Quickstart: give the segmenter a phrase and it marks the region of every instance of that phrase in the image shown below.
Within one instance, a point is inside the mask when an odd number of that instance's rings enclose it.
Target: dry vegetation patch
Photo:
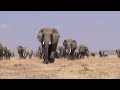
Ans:
[[[87,58],[83,60],[84,59],[78,60],[73,60],[73,61],[65,59],[56,59],[55,63],[49,64],[44,64],[43,65],[42,60],[38,60],[37,58],[22,60],[21,60],[18,58],[13,58],[10,60],[1,60],[0,63],[0,78],[5,79],[120,79],[120,59],[115,56],[111,56],[103,58],[99,58],[98,56],[94,58],[94,57]]]

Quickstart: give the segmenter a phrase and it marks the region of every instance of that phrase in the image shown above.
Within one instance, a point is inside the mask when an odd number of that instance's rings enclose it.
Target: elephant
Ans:
[[[36,52],[38,51],[34,52],[33,56],[34,54],[34,58],[37,57]]]
[[[51,63],[54,63],[55,59],[54,57],[57,46],[59,41],[60,35],[57,29],[55,28],[42,28],[38,33],[37,38],[41,44],[43,49],[44,49],[44,59],[43,57],[44,61],[45,64]]]
[[[24,59],[24,54],[23,56],[24,50],[25,49],[21,46],[17,46],[17,49],[20,59]]]
[[[44,50],[41,45],[38,47],[38,52],[39,54],[38,55],[39,59],[43,59],[44,51]]]
[[[60,57],[60,50],[58,48],[55,53],[55,58],[59,59]]]
[[[20,59],[26,59],[28,55],[29,58],[31,58],[31,56],[33,53],[33,51],[30,51],[26,48],[22,46],[18,46],[17,48]]]
[[[0,42],[0,60],[3,60],[4,52],[4,47]]]
[[[33,54],[33,50],[30,50],[28,55],[29,57],[29,59],[31,59]]]
[[[65,47],[63,46],[58,46],[56,52],[56,56],[57,58],[61,58],[65,57]]]
[[[99,54],[101,58],[102,56],[102,51],[100,49]]]
[[[65,58],[65,47],[63,45],[58,47],[60,52],[60,58],[64,58],[63,57]]]
[[[23,47],[23,55],[24,59],[28,58],[26,57],[29,56],[29,50],[27,48]]]
[[[91,52],[90,55],[94,57],[95,57],[95,53],[93,52]]]
[[[108,54],[103,50],[102,52],[100,49],[99,53],[100,57],[108,57]]]
[[[105,52],[104,55],[104,57],[108,57],[108,53]]]
[[[40,59],[41,52],[38,50],[34,53],[34,57]],[[43,54],[42,57],[43,59]]]
[[[90,52],[87,46],[85,46],[85,55],[88,59],[90,56]]]
[[[59,52],[59,58],[63,58],[64,57],[65,59],[65,47],[63,46],[58,46],[56,52],[57,55]]]
[[[37,51],[35,51],[33,55],[34,55],[34,58],[38,57],[37,56]]]
[[[67,57],[68,55],[68,60],[73,60],[74,58],[74,51],[76,50],[77,46],[77,41],[72,39],[67,39],[63,41],[63,46],[65,47],[66,55]]]
[[[40,54],[39,50],[38,52],[37,50],[34,54],[34,57],[38,57],[39,59]]]
[[[120,58],[120,49],[116,49],[116,53],[118,58]]]
[[[12,57],[15,57],[15,53],[13,51],[12,53]]]
[[[78,59],[80,58],[80,45],[77,45],[77,47],[74,53],[75,58]]]
[[[84,59],[86,55],[89,59],[89,51],[88,47],[82,44],[80,46],[80,59]]]
[[[120,58],[120,49],[116,49],[117,57]]]
[[[79,57],[79,49],[77,49],[74,51],[74,55],[75,59],[78,59]]]
[[[6,60],[10,60],[11,56],[12,58],[12,53],[11,49],[9,49],[6,47],[4,47],[4,57]]]

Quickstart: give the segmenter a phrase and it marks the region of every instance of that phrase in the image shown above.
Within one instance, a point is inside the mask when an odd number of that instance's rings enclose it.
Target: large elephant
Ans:
[[[117,57],[120,58],[120,49],[116,49]]]
[[[44,61],[46,64],[51,63],[53,63],[55,60],[54,55],[59,41],[60,35],[57,29],[53,28],[42,28],[38,33],[37,38],[41,44],[44,50]]]
[[[4,60],[3,59],[4,48],[2,44],[0,42],[0,60]]]
[[[67,39],[63,41],[63,44],[65,48],[66,54],[67,57],[68,55],[68,61],[69,59],[73,60],[74,58],[74,51],[76,50],[77,46],[77,41],[72,39]]]

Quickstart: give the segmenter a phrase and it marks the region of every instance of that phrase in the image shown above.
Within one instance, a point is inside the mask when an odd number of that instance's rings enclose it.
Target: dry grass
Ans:
[[[25,60],[20,60],[17,58],[13,58],[10,60],[1,60],[0,63],[0,78],[3,79],[120,79],[120,59],[115,56],[111,56],[103,58],[99,58],[98,55],[96,58],[92,57],[88,59],[74,60],[73,61],[69,60],[61,59],[63,60],[56,59],[55,63],[51,64],[43,64],[42,61],[35,58],[30,60],[29,59]]]

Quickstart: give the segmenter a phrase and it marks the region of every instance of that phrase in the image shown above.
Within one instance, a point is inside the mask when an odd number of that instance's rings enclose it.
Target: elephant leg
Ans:
[[[83,54],[83,60],[85,58],[85,54]]]
[[[50,55],[48,53],[48,57],[49,58],[45,59],[45,53],[43,57],[44,59],[44,63],[47,64],[48,64],[50,59]]]
[[[79,53],[77,56],[77,59],[79,59]]]
[[[72,55],[72,60],[74,60],[75,59],[74,52],[73,50]]]
[[[81,52],[80,59],[84,58],[83,57],[83,54]]]
[[[44,63],[47,64],[50,62],[50,54],[48,54],[48,58],[46,60],[45,57],[45,53],[43,57],[44,59]]]
[[[118,58],[120,58],[120,54],[119,53]]]
[[[44,51],[42,54],[42,59],[44,59]]]
[[[50,62],[48,60],[44,60],[45,64],[48,64]]]
[[[72,53],[70,53],[70,54],[70,58],[72,61],[73,57]]]
[[[71,56],[70,54],[67,55],[68,59],[69,61],[71,59],[70,55]]]
[[[10,57],[9,55],[9,59],[10,61]]]
[[[55,55],[54,51],[52,51],[50,57],[50,63],[54,63],[55,59],[54,58],[54,53]]]
[[[78,55],[77,53],[75,59],[78,59]]]
[[[42,59],[42,53],[40,53],[40,59]]]

